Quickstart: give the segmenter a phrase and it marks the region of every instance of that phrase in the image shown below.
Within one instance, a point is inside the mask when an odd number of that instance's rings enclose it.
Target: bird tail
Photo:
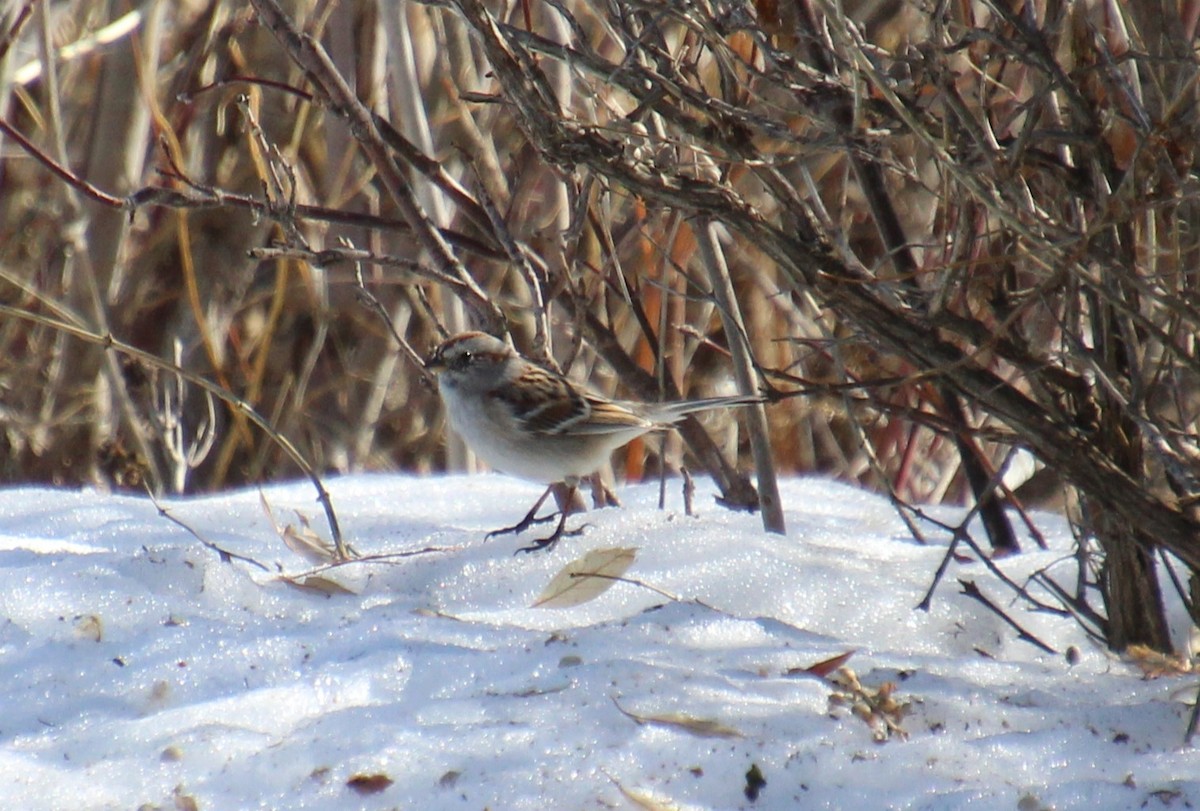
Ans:
[[[749,405],[760,404],[766,401],[764,397],[757,395],[734,395],[713,397],[657,404],[652,412],[646,415],[654,422],[669,423],[674,423],[693,413],[723,408],[739,407]]]

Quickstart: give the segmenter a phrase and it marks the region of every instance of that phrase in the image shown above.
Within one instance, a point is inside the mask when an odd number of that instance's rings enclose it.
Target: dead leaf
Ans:
[[[327,596],[336,595],[353,595],[357,593],[334,580],[318,575],[307,575],[298,577],[280,576],[279,580],[299,590],[320,594]]]
[[[790,668],[784,673],[789,676],[808,675],[826,678],[844,664],[857,651],[851,650],[838,655],[816,663],[807,667]]]
[[[1127,646],[1122,656],[1140,669],[1145,679],[1184,675],[1191,673],[1194,669],[1193,663],[1187,658],[1182,656],[1162,653],[1140,644]]]
[[[909,737],[899,724],[910,708],[910,703],[898,701],[895,697],[895,684],[887,681],[877,688],[870,688],[863,685],[853,670],[847,667],[840,667],[835,674],[827,679],[830,684],[840,689],[832,692],[829,697],[830,704],[849,707],[851,712],[869,725],[876,742],[885,742],[894,736],[903,739]]]
[[[274,531],[284,542],[288,549],[313,564],[320,565],[331,563],[337,559],[335,546],[313,530],[307,517],[297,511],[296,516],[300,524],[299,528],[290,524],[280,527],[263,492],[260,489],[260,504]]]
[[[738,738],[743,737],[739,731],[715,720],[696,717],[680,713],[670,713],[662,715],[648,716],[643,720],[648,723],[676,728],[697,736],[705,738]]]
[[[625,573],[635,560],[637,549],[616,547],[594,550],[564,567],[550,582],[531,606],[562,608],[577,606],[597,597],[609,588]]]
[[[618,783],[617,787],[623,796],[639,808],[649,811],[679,811],[680,806],[669,800],[659,798],[639,789],[630,789]]]
[[[739,738],[743,736],[738,730],[711,719],[701,718],[682,713],[671,713],[651,715],[641,715],[630,712],[623,708],[616,700],[612,699],[618,710],[639,725],[655,725],[676,729],[703,738]]]
[[[308,526],[306,519],[304,525],[296,527],[291,524],[286,525],[281,532],[281,536],[286,546],[292,551],[312,563],[319,565],[336,561],[336,551],[334,545],[322,537]]]
[[[636,788],[628,788],[612,775],[602,769],[601,771],[617,788],[623,797],[639,808],[649,811],[683,811],[684,807],[654,792]]]
[[[351,777],[346,783],[347,787],[361,795],[371,795],[381,793],[395,782],[385,774],[378,774],[358,774]]]

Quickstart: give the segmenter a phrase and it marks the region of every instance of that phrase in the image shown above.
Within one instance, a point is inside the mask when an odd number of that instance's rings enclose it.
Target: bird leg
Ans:
[[[508,534],[519,534],[533,525],[548,522],[554,518],[554,512],[541,518],[535,517],[538,511],[549,496],[554,491],[555,485],[549,485],[522,520],[512,526],[499,529],[489,532],[485,536],[485,540],[489,540],[493,537]]]
[[[565,524],[568,516],[575,511],[572,507],[577,494],[577,483],[570,484],[564,484],[565,490],[561,496],[556,491],[556,496],[561,506],[559,513],[559,520],[554,531],[550,536],[533,541],[531,545],[519,548],[515,554],[523,552],[528,553],[551,548],[561,537],[580,535],[585,527],[581,526],[571,531],[565,531]],[[542,500],[556,486],[552,485],[543,496]]]
[[[602,481],[601,474],[598,472],[589,477],[591,486],[593,507],[597,509],[608,507],[620,507],[621,503],[611,488]]]

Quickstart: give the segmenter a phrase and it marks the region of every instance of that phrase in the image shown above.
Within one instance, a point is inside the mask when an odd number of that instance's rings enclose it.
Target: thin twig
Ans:
[[[252,565],[266,572],[272,572],[269,567],[254,559],[225,549],[203,537],[199,532],[185,522],[173,515],[157,498],[151,488],[147,487],[146,492],[161,517],[165,518],[183,529],[190,534],[205,547],[217,553],[223,563],[228,563],[235,559]]]
[[[978,601],[1016,631],[1020,639],[1029,643],[1049,654],[1057,654],[1055,650],[1027,631],[987,598],[979,589],[973,581],[958,579],[962,589],[962,593]]]
[[[421,248],[427,252],[437,269],[460,282],[456,292],[488,332],[499,335],[507,333],[504,315],[469,275],[414,194],[413,190],[396,163],[392,153],[383,140],[372,116],[345,81],[320,43],[310,36],[301,33],[275,0],[250,0],[253,6],[266,27],[274,34],[291,58],[305,73],[331,110],[348,121],[352,131],[414,235]]]
[[[421,356],[400,334],[396,329],[391,317],[384,306],[367,286],[361,270],[361,265],[355,264],[355,275],[360,299],[370,310],[376,314],[389,331],[395,343],[401,350],[412,366],[416,368],[428,384],[432,385],[436,379],[435,375],[426,369],[424,360]]]
[[[339,556],[347,559],[355,556],[352,549],[344,542],[331,499],[319,476],[295,445],[281,434],[244,399],[203,377],[117,339],[110,334],[100,335],[77,325],[0,303],[0,314],[52,328],[94,345],[117,352],[154,368],[169,372],[210,393],[250,420],[278,445],[306,475],[317,490],[318,498],[324,509]]]

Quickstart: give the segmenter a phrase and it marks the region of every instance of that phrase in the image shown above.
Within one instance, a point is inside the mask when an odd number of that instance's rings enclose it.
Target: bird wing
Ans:
[[[591,393],[559,375],[548,375],[539,379],[540,386],[536,388],[511,386],[490,395],[505,405],[519,426],[532,433],[545,435],[578,434],[596,435],[626,433],[632,430],[649,430],[654,424],[621,404],[612,402]]]
[[[536,434],[561,434],[578,422],[587,420],[591,410],[588,398],[566,379],[557,375],[548,374],[539,380],[536,387],[523,387],[513,386],[494,392],[490,396],[503,403],[521,428]]]
[[[588,403],[590,412],[588,418],[575,423],[571,427],[572,432],[582,434],[612,434],[649,431],[654,427],[654,423],[646,419],[620,403],[611,401],[589,394],[584,396]]]

